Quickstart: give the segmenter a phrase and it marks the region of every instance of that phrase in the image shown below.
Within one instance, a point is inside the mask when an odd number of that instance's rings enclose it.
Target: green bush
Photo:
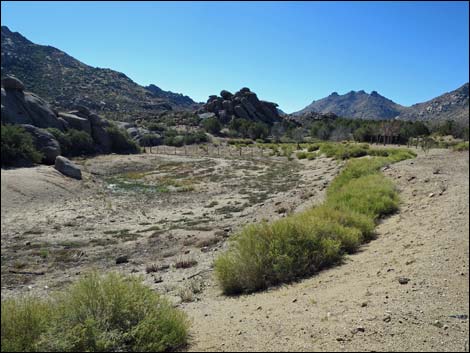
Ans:
[[[104,276],[93,273],[84,277],[64,291],[47,300],[17,300],[9,299],[2,302],[2,351],[12,350],[25,351],[166,351],[184,346],[187,339],[188,322],[185,315],[156,293],[142,284],[139,278],[112,273]]]
[[[159,135],[151,133],[148,133],[143,135],[140,141],[140,145],[143,146],[156,146],[161,144],[161,139]]]
[[[316,158],[317,156],[317,154],[315,153],[308,153],[307,155],[307,159],[310,160],[312,160]]]
[[[35,163],[40,163],[43,157],[43,155],[35,148],[32,136],[21,127],[12,125],[5,125],[1,124],[1,166],[10,166]]]
[[[318,144],[312,144],[307,147],[308,152],[312,152],[317,151],[320,147],[320,145]]]
[[[343,254],[353,252],[364,242],[372,239],[376,220],[380,217],[395,211],[398,206],[398,195],[391,182],[378,172],[384,165],[408,158],[413,158],[414,154],[407,150],[393,150],[388,157],[378,157],[358,159],[349,161],[344,169],[327,190],[327,199],[323,205],[270,223],[266,222],[247,226],[231,240],[228,251],[220,255],[215,262],[215,274],[225,294],[234,294],[261,290],[275,284],[287,282],[314,274],[318,271],[337,262]],[[369,146],[356,146],[367,151]]]
[[[231,139],[226,142],[230,145],[246,145],[253,144],[254,142],[253,140],[249,139]]]
[[[217,117],[210,117],[203,120],[202,125],[204,129],[208,132],[212,134],[217,135],[219,134],[222,127]]]
[[[348,210],[369,216],[373,219],[395,212],[398,208],[398,196],[391,182],[380,174],[371,174],[373,175],[364,176],[350,181],[341,188],[329,194],[326,204],[336,209],[343,210]]]
[[[111,148],[112,152],[117,153],[128,154],[139,153],[140,149],[137,143],[134,141],[132,139],[127,132],[127,131],[119,128],[115,125],[112,125],[106,128],[111,140]]]
[[[296,155],[297,158],[300,159],[306,159],[308,155],[307,156],[307,152],[306,152],[300,151],[302,152],[297,152]]]
[[[339,159],[343,160],[351,158],[355,158],[367,155],[370,147],[366,144],[332,143],[323,143],[320,147],[320,152],[331,158]]]
[[[325,232],[320,225],[316,228],[309,227],[309,225],[298,222],[289,217],[277,221],[271,224],[263,223],[248,226],[231,241],[229,251],[218,257],[215,263],[215,272],[225,294],[235,294],[243,292],[250,292],[264,289],[271,285],[292,280],[299,276],[305,276],[313,273],[322,267],[335,262],[340,258],[340,241],[321,236],[321,232]]]
[[[10,299],[2,300],[1,307],[1,348],[2,352],[17,352],[38,351],[37,343],[42,335],[47,331],[47,327],[50,322],[52,311],[51,305],[47,302],[36,298],[28,297],[24,297],[16,300]]]
[[[455,152],[456,151],[468,151],[469,149],[469,143],[468,141],[466,142],[461,142],[452,147]]]
[[[87,132],[74,129],[70,129],[65,132],[63,132],[55,128],[48,128],[47,130],[54,135],[60,146],[62,155],[71,157],[76,156],[85,155],[89,155],[95,153],[94,143],[92,138]]]

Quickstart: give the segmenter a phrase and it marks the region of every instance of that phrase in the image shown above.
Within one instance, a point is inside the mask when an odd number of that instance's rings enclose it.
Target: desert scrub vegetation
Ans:
[[[33,298],[11,299],[2,300],[1,309],[1,351],[166,351],[182,347],[187,341],[188,322],[186,316],[149,288],[143,285],[138,277],[127,277],[123,275],[112,273],[102,276],[94,272],[83,277],[69,288],[46,299]]]
[[[465,142],[461,142],[452,147],[454,151],[468,151],[469,149],[469,142],[467,141]]]
[[[296,153],[296,157],[299,159],[306,159],[311,160],[315,159],[316,155],[316,153],[311,152],[307,152],[301,151]]]
[[[345,160],[345,159],[354,158],[368,155],[369,146],[368,144],[332,143],[322,143],[319,149],[320,153],[324,154],[328,157]]]
[[[13,166],[25,164],[40,163],[43,157],[43,155],[35,148],[34,144],[33,137],[21,127],[10,125],[5,125],[1,124],[1,166]]]
[[[53,128],[48,128],[47,131],[51,133],[56,139],[59,143],[63,155],[70,157],[82,155],[87,155],[95,153],[94,143],[92,138],[87,132],[74,129],[70,129],[65,132],[60,131],[59,129]]]
[[[228,250],[215,260],[215,273],[224,293],[229,295],[262,290],[270,286],[291,281],[312,275],[322,269],[338,262],[345,253],[352,253],[363,243],[372,239],[376,222],[379,218],[395,211],[398,207],[398,195],[393,185],[380,172],[381,167],[394,162],[414,157],[413,153],[407,150],[393,150],[390,157],[372,157],[350,160],[344,169],[328,188],[326,201],[322,205],[309,210],[280,219],[271,223],[265,222],[248,225],[231,239]]]
[[[110,137],[111,141],[111,148],[112,152],[117,153],[128,154],[139,153],[140,149],[138,145],[129,135],[126,130],[121,129],[115,125],[112,125],[108,127],[107,126],[106,130]]]

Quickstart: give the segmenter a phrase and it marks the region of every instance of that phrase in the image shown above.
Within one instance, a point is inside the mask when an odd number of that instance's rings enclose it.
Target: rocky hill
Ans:
[[[8,27],[1,26],[1,67],[2,77],[13,75],[21,80],[29,89],[45,99],[54,107],[58,109],[70,109],[78,104],[86,106],[110,118],[117,120],[131,120],[164,111],[192,108],[195,102],[189,97],[162,90],[156,86],[143,87],[134,82],[124,74],[110,69],[96,68],[85,64],[54,47],[34,44],[19,33],[10,31]]]
[[[144,87],[153,94],[154,94],[155,97],[161,98],[165,98],[177,105],[183,107],[190,107],[195,105],[196,103],[188,96],[184,95],[180,93],[176,93],[169,91],[165,91],[163,90],[159,87],[153,84],[149,84],[151,85]]]
[[[342,117],[377,120],[382,120],[394,118],[399,115],[406,108],[382,96],[374,90],[369,94],[362,90],[360,91],[351,91],[347,94],[341,95],[335,92],[324,98],[313,102],[303,109],[293,114],[302,115],[309,112],[326,113],[333,113]]]
[[[7,125],[19,125],[34,137],[36,148],[44,155],[43,162],[47,164],[53,164],[57,156],[63,152],[57,139],[47,129],[52,128],[60,134],[74,130],[86,133],[90,139],[90,153],[109,153],[113,152],[132,153],[139,151],[137,146],[129,142],[125,132],[117,126],[82,105],[77,105],[73,111],[59,112],[51,107],[44,99],[34,93],[25,90],[24,83],[12,76],[7,76],[1,80],[1,123]],[[73,148],[78,146],[69,146]]]
[[[271,125],[276,122],[278,122],[282,119],[279,114],[276,103],[259,100],[256,94],[246,87],[233,94],[229,91],[223,90],[220,93],[220,97],[215,95],[211,95],[206,103],[200,111],[202,113],[211,113],[216,115],[222,123],[228,123],[233,118],[239,118],[252,121],[265,123]]]
[[[469,83],[467,83],[455,90],[444,94],[426,102],[413,105],[402,112],[398,118],[404,120],[408,120],[437,121],[452,120],[466,122],[468,123],[469,119]]]
[[[400,105],[382,96],[373,90],[370,95],[363,91],[352,91],[343,95],[334,92],[327,97],[313,102],[305,108],[292,114],[296,116],[303,116],[310,113],[333,113],[341,117],[350,118],[380,120],[384,120],[396,118],[403,120],[411,120],[434,121],[438,122],[446,120],[453,120],[461,122],[468,122],[469,112],[469,84],[467,83],[457,89],[426,102],[413,105],[410,107]]]

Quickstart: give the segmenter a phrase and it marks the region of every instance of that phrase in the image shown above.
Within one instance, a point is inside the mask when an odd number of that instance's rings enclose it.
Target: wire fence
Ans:
[[[202,145],[187,145],[179,147],[161,145],[159,146],[145,147],[145,152],[151,154],[171,155],[182,156],[205,157],[236,158],[249,158],[270,157],[270,150],[252,146],[240,147],[242,146],[222,145],[200,144]]]

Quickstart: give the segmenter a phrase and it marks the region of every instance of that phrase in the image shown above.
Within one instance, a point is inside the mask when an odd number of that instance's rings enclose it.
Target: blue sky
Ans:
[[[407,105],[427,100],[458,87],[469,80],[469,2],[108,2],[17,2],[1,1],[1,23],[22,34],[35,43],[54,46],[89,65],[110,68],[122,72],[141,85],[155,84],[163,89],[187,94],[197,101],[205,101],[210,94],[217,94],[223,89],[235,91],[245,86],[257,93],[260,98],[276,102],[286,112],[296,111],[334,91],[343,94],[351,90],[376,91],[400,104]]]

